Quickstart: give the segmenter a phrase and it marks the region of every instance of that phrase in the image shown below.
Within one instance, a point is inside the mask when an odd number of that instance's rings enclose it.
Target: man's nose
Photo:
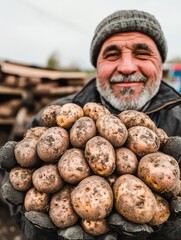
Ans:
[[[137,70],[137,66],[133,57],[134,56],[128,55],[130,54],[125,54],[124,56],[124,53],[118,63],[117,70],[119,73],[128,75],[136,72]]]

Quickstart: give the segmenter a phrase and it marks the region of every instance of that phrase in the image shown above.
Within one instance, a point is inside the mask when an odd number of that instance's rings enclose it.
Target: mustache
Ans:
[[[123,82],[144,82],[144,84],[147,80],[147,76],[146,78],[143,74],[131,74],[127,75],[123,74],[118,74],[120,75],[113,76],[110,78],[110,82],[112,83]]]

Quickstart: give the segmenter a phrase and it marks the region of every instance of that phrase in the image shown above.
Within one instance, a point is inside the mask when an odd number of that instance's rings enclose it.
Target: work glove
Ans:
[[[148,239],[149,240],[180,240],[181,238],[181,198],[180,196],[173,198],[170,202],[171,215],[170,215],[169,219],[157,228],[154,232]]]
[[[176,159],[180,167],[181,170],[181,137],[179,136],[172,136],[170,137],[162,144],[161,149],[162,152],[171,156]]]
[[[112,213],[109,215],[108,222],[109,226],[117,232],[120,236],[122,240],[137,239],[141,240],[144,239],[154,232],[153,228],[147,224],[141,224],[133,223],[127,220],[119,214],[115,212],[116,213]]]
[[[177,198],[173,198],[170,202],[170,206],[171,214],[168,220],[159,226],[151,226],[148,224],[140,224],[132,223],[128,221],[120,215],[118,213],[114,213],[110,215],[108,221],[111,228],[115,230],[118,234],[118,239],[125,240],[132,240],[136,239],[141,240],[180,240],[181,232],[181,197],[175,197]]]

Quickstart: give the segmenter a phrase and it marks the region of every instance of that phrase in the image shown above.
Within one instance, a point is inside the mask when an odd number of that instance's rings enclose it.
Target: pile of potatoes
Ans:
[[[9,171],[9,180],[15,190],[25,193],[23,200],[25,212],[35,211],[46,213],[57,228],[63,229],[78,224],[90,235],[97,236],[109,232],[110,228],[107,221],[110,214],[115,211],[129,221],[134,223],[143,224],[147,223],[151,226],[158,226],[167,220],[170,215],[170,200],[180,194],[180,170],[176,159],[162,151],[165,142],[169,139],[166,133],[161,129],[157,128],[153,121],[146,114],[131,110],[124,111],[117,115],[112,115],[107,108],[97,103],[89,102],[83,108],[73,103],[68,103],[61,106],[57,105],[50,106],[42,111],[42,117],[43,127],[35,127],[28,130],[23,139],[15,144],[14,151],[16,162]]]

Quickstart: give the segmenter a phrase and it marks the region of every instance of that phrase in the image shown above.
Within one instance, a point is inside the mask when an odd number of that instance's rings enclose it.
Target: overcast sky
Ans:
[[[0,0],[0,58],[4,60],[9,60],[21,63],[35,65],[45,67],[48,58],[53,52],[57,52],[60,59],[61,65],[65,67],[71,64],[77,65],[83,68],[92,68],[89,59],[89,50],[94,31],[98,23],[105,17],[115,11],[121,9],[137,9],[150,12],[157,18],[161,25],[165,34],[168,44],[169,51],[167,60],[177,57],[181,57],[181,0]]]

